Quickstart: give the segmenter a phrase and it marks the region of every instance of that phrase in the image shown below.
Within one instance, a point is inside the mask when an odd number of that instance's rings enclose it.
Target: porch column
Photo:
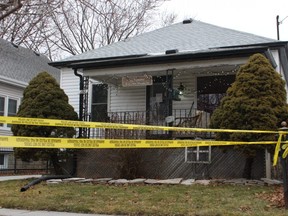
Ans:
[[[267,179],[271,179],[271,154],[267,151],[269,150],[265,149],[265,165],[266,177]]]

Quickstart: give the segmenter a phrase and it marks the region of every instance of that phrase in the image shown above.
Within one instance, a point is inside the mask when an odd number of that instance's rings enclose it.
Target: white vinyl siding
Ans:
[[[64,91],[68,97],[69,99],[69,103],[74,109],[78,114],[79,112],[79,94],[80,96],[79,84],[80,82],[79,77],[75,76],[73,70],[71,69],[66,68],[61,70],[60,85],[60,86]]]
[[[110,97],[107,98],[111,101],[110,102],[109,111],[113,112],[130,111],[145,111],[146,109],[146,86],[142,86],[138,87],[130,87],[122,88],[124,87],[118,88],[110,87],[110,91],[109,90],[108,94],[110,93]]]
[[[116,88],[111,86],[109,90],[110,95],[108,103],[110,112],[133,111],[146,111],[146,86],[141,86],[139,87],[122,87]],[[190,108],[194,100],[194,107],[195,109],[197,100],[196,89],[196,75],[192,76],[188,73],[185,73],[179,78],[173,80],[174,89],[180,85],[180,81],[184,85],[186,89],[184,94],[181,98],[181,101],[173,101],[173,109],[190,109]]]

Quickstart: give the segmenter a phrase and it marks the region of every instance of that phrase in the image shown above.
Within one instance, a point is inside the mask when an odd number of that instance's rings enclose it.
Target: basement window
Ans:
[[[195,147],[186,147],[185,150],[185,163],[198,163],[207,164],[211,163],[211,146],[204,146],[200,147],[199,146]]]

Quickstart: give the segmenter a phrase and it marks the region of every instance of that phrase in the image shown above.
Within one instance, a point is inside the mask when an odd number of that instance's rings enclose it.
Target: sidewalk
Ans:
[[[0,181],[15,180],[27,179],[34,178],[39,178],[43,175],[23,175],[15,176],[17,175],[13,176],[14,175],[10,176],[0,176]]]
[[[38,211],[20,210],[12,209],[0,208],[0,216],[107,216],[109,215],[97,214],[93,214],[75,213],[60,212],[48,211]]]
[[[0,208],[0,216],[108,216],[110,215],[98,214],[93,214],[75,213],[62,212],[48,211],[35,211],[23,210]],[[0,181],[15,180],[26,179],[35,178],[39,178],[43,175],[22,175],[18,176],[0,176]]]

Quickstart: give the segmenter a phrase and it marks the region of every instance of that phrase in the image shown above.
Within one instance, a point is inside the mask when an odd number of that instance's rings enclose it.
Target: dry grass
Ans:
[[[207,186],[197,185],[189,186],[175,185],[171,186],[163,185],[132,185],[120,186],[73,183],[51,184],[42,183],[34,186],[25,192],[20,192],[20,188],[30,181],[16,181],[0,182],[0,189],[1,193],[0,202],[0,207],[39,210],[46,210],[91,213],[113,214],[126,215],[180,215],[203,216],[253,216],[279,216],[288,215],[288,212],[282,207],[277,207],[267,198],[276,191],[274,187],[260,186],[211,185]]]

